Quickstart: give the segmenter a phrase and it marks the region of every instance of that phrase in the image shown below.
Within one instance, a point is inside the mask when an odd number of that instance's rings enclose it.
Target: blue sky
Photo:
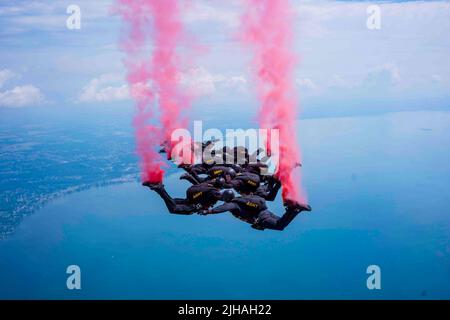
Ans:
[[[293,1],[295,9],[295,41],[293,45],[301,60],[296,71],[296,83],[304,112],[310,115],[331,115],[343,113],[364,113],[424,109],[444,109],[450,107],[450,1],[301,1]],[[120,20],[111,14],[112,1],[81,1],[3,1],[0,10],[0,109],[10,108],[23,109],[46,107],[53,108],[89,108],[114,106],[129,108],[133,105],[128,96],[121,59],[123,56],[117,46],[120,30]],[[215,108],[227,105],[233,106],[245,103],[255,107],[256,103],[249,64],[250,54],[236,39],[241,9],[238,1],[192,0],[183,17],[189,31],[207,50],[194,60],[182,75],[183,83],[197,93],[196,106]],[[82,30],[67,30],[66,25],[66,8],[72,3],[81,6]],[[367,7],[375,2],[381,6],[381,30],[370,30],[366,27]]]

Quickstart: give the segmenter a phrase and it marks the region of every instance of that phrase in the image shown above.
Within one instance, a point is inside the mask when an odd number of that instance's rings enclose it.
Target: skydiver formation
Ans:
[[[274,214],[267,208],[266,201],[274,201],[282,184],[275,174],[269,174],[267,162],[268,158],[258,159],[261,149],[250,155],[248,149],[244,147],[225,147],[221,150],[213,150],[216,140],[201,143],[203,154],[211,154],[210,158],[205,156],[200,164],[179,164],[178,167],[186,171],[179,179],[186,180],[192,184],[186,191],[186,198],[172,198],[168,193],[162,183],[143,182],[143,185],[156,192],[164,201],[169,212],[173,214],[188,215],[194,214],[205,215],[229,212],[237,218],[250,224],[253,229],[260,230],[269,229],[283,231],[301,211],[311,211],[311,206],[288,199],[284,200],[285,213],[281,217]],[[166,153],[166,148],[163,143],[160,153]],[[219,201],[224,203],[215,207]]]

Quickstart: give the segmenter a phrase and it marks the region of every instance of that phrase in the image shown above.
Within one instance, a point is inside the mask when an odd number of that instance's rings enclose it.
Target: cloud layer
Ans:
[[[92,79],[82,90],[78,97],[78,102],[108,102],[121,101],[129,99],[129,92],[128,88],[126,84],[121,84],[117,85],[117,83],[121,81],[121,76],[116,74],[104,74],[97,78]]]
[[[44,103],[45,99],[43,94],[38,88],[30,84],[23,85],[15,86],[9,90],[0,91],[0,107],[18,108],[21,107],[39,105]],[[0,89],[10,80],[20,76],[7,69],[4,70],[0,70]]]
[[[368,30],[366,24],[368,16],[366,9],[372,2],[366,1],[296,0],[296,32],[294,46],[299,55],[299,64],[296,70],[296,84],[306,108],[310,106],[308,97],[314,98],[314,103],[328,104],[337,94],[351,102],[356,94],[360,101],[373,99],[374,95],[387,98],[394,90],[399,100],[439,98],[447,97],[450,90],[450,62],[448,56],[450,21],[450,1],[380,1],[382,25],[381,30]],[[77,1],[82,13],[82,30],[68,31],[65,24],[67,2],[62,0],[48,1],[41,0],[33,1],[20,0],[0,4],[0,71],[0,89],[3,99],[2,105],[24,105],[25,101],[34,104],[42,100],[42,89],[50,100],[65,105],[76,103],[104,104],[116,101],[129,104],[127,87],[122,79],[125,73],[121,63],[122,55],[116,44],[120,31],[117,17],[110,14],[112,1],[93,2],[86,0]],[[226,97],[255,97],[251,85],[253,81],[249,75],[249,52],[242,47],[237,34],[242,7],[239,0],[193,0],[185,3],[184,21],[200,51],[191,59],[195,68],[180,74],[180,81],[196,96],[216,98],[226,104]],[[20,78],[10,70],[28,70],[20,75],[21,83],[16,87],[4,87]],[[34,86],[35,91],[23,85]],[[39,83],[39,88],[32,83]]]

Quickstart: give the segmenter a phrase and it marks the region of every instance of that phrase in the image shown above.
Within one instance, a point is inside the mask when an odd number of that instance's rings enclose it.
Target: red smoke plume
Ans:
[[[292,171],[296,163],[300,161],[300,152],[296,138],[296,109],[298,104],[295,96],[294,77],[294,70],[296,63],[296,59],[291,47],[292,41],[293,23],[291,15],[293,11],[288,0],[243,0],[246,5],[246,11],[242,19],[242,26],[243,40],[254,51],[253,61],[256,74],[258,95],[261,103],[259,114],[259,121],[262,128],[279,128],[280,140],[279,144],[280,148],[279,162],[277,170],[277,174],[283,184],[283,199],[288,199],[306,202],[306,198],[300,184],[299,173]]]
[[[190,99],[181,90],[178,79],[181,72],[181,60],[177,51],[185,36],[181,18],[181,12],[178,0],[118,0],[117,11],[121,16],[126,28],[121,41],[121,47],[126,54],[124,61],[127,71],[127,77],[131,95],[136,102],[137,109],[134,121],[136,136],[137,152],[141,159],[141,177],[143,181],[159,182],[163,180],[164,170],[164,163],[156,148],[164,141],[168,156],[173,148],[169,144],[172,131],[177,128],[185,127],[186,121],[182,111],[190,106]]]

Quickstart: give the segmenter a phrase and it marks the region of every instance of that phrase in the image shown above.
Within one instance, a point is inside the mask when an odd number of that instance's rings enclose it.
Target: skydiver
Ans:
[[[239,192],[254,192],[260,187],[260,183],[261,179],[258,175],[248,172],[243,172],[238,174],[233,178],[225,177],[225,183],[221,186],[224,188],[233,188]]]
[[[282,185],[280,181],[274,175],[264,176],[259,176],[256,174],[248,172],[239,173],[235,178],[230,181],[225,178],[225,183],[222,184],[222,188],[232,188],[241,193],[251,193],[261,197],[268,201],[274,201]],[[261,183],[262,179],[264,179],[264,184]]]
[[[216,163],[216,157],[209,157],[205,159],[200,163],[191,165],[187,164],[180,164],[178,167],[183,169],[187,172],[181,176],[180,179],[184,179],[187,180],[193,184],[197,184],[203,181],[205,179],[203,179],[198,175],[207,174],[208,170],[212,168]]]
[[[148,187],[159,195],[164,201],[169,212],[173,214],[190,215],[201,210],[208,209],[219,201],[223,199],[219,189],[216,187],[223,182],[218,181],[215,183],[203,183],[191,186],[186,191],[186,199],[176,198],[172,198],[167,192],[163,184],[159,183],[144,182],[143,185]]]
[[[204,172],[207,176],[204,178],[200,177],[194,170],[189,173],[183,174],[180,178],[188,181],[194,184],[198,184],[204,182],[210,181],[219,178],[223,178],[227,180],[233,179],[237,175],[233,168],[227,166],[219,165],[215,165],[208,169]]]
[[[255,193],[256,194],[262,197],[266,200],[270,201],[274,201],[282,185],[276,174],[267,174],[268,168],[267,164],[263,163],[258,160],[256,163],[250,163],[244,166],[244,173],[251,173],[255,174],[259,176],[261,181],[261,185],[260,186]],[[294,168],[302,165],[299,163],[295,163]]]
[[[291,200],[284,201],[284,205],[286,209],[285,213],[280,217],[269,211],[263,198],[249,193],[241,193],[241,196],[233,198],[234,193],[230,190],[225,190],[223,197],[226,201],[225,203],[216,207],[209,209],[205,209],[199,212],[200,215],[218,214],[229,211],[232,215],[241,220],[250,224],[252,228],[259,230],[269,229],[281,231],[285,229],[301,211],[311,211],[311,207],[305,204],[301,204]]]

